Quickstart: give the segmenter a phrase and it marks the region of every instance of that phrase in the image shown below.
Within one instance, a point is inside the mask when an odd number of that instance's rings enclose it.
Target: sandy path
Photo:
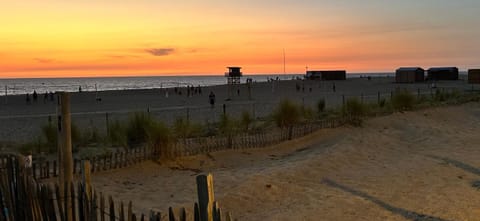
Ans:
[[[196,199],[194,172],[173,170],[168,167],[181,166],[213,173],[217,199],[226,211],[233,211],[238,220],[480,220],[480,191],[473,184],[480,179],[480,138],[478,134],[480,127],[480,104],[469,104],[458,107],[448,107],[415,112],[401,113],[369,120],[363,128],[344,128],[321,131],[305,138],[266,149],[240,152],[227,151],[212,154],[213,159],[205,156],[184,159],[159,165],[149,162],[128,169],[97,174],[94,178],[96,188],[123,200],[133,200],[137,210],[152,208],[164,211],[170,206],[190,206]]]

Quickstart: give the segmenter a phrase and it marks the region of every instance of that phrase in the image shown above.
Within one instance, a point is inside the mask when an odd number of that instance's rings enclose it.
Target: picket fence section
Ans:
[[[6,166],[0,173],[0,221],[13,221],[17,220],[30,221],[69,221],[73,220],[78,221],[135,221],[139,220],[144,221],[159,221],[163,220],[174,221],[185,221],[189,220],[198,221],[218,221],[222,220],[231,221],[233,220],[230,213],[223,214],[218,204],[214,199],[213,188],[213,179],[212,175],[200,175],[196,177],[197,184],[198,202],[193,205],[193,213],[189,217],[185,208],[168,208],[168,212],[164,214],[158,211],[151,211],[147,214],[138,214],[133,211],[133,206],[130,200],[127,205],[122,202],[117,202],[111,197],[95,191],[89,183],[79,182],[65,184],[62,189],[57,183],[39,183],[28,173],[21,161],[21,156],[9,155],[0,156],[2,162]]]
[[[342,117],[340,118],[330,119],[302,125],[293,126],[291,129],[277,129],[250,134],[246,133],[229,136],[223,135],[208,137],[190,138],[177,140],[166,148],[161,147],[155,148],[149,147],[145,147],[126,149],[109,154],[85,159],[74,159],[74,163],[73,170],[74,174],[80,174],[81,160],[88,160],[92,163],[91,172],[94,173],[132,166],[141,162],[148,160],[163,158],[173,158],[198,155],[219,151],[233,149],[233,150],[244,149],[261,148],[280,143],[285,141],[302,137],[321,129],[338,127],[348,123],[348,117]],[[59,173],[58,164],[57,160],[45,160],[41,161],[34,161],[32,165],[32,176],[36,179],[47,179],[57,177]],[[0,168],[4,168],[5,164],[0,159]]]

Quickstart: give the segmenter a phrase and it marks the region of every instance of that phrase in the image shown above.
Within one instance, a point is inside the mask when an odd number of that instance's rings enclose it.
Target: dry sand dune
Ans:
[[[199,171],[213,173],[216,198],[225,211],[231,211],[238,220],[480,220],[480,120],[480,104],[467,104],[462,106],[438,108],[414,112],[399,113],[369,120],[362,128],[343,128],[321,131],[304,138],[261,150],[229,151],[213,153],[209,156],[198,156],[160,164],[148,162],[127,169],[96,174],[93,183],[97,189],[124,201],[132,200],[137,211],[151,208],[164,211],[170,206],[191,206],[196,199],[195,176]]]

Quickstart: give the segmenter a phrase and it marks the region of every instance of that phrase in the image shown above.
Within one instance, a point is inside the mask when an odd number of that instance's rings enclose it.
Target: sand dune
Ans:
[[[124,201],[133,200],[136,211],[145,211],[151,208],[164,211],[170,206],[190,206],[196,200],[195,176],[199,170],[213,173],[216,197],[225,211],[231,211],[238,220],[480,220],[480,190],[474,184],[480,180],[480,138],[478,134],[480,127],[480,104],[468,104],[457,107],[448,107],[396,114],[369,120],[363,128],[342,128],[320,131],[304,138],[261,150],[229,151],[213,153],[209,156],[190,157],[160,164],[148,162],[127,169],[96,174],[93,182],[97,189]]]

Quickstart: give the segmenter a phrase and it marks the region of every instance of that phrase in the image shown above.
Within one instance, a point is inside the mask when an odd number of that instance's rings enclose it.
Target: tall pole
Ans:
[[[72,153],[71,130],[70,100],[70,95],[66,92],[59,92],[57,99],[57,130],[58,138],[57,142],[59,163],[59,185],[61,189],[60,193],[64,195],[62,198],[64,202],[65,208],[65,220],[69,221],[73,220],[72,211],[72,207],[71,190],[73,178],[73,158]]]

